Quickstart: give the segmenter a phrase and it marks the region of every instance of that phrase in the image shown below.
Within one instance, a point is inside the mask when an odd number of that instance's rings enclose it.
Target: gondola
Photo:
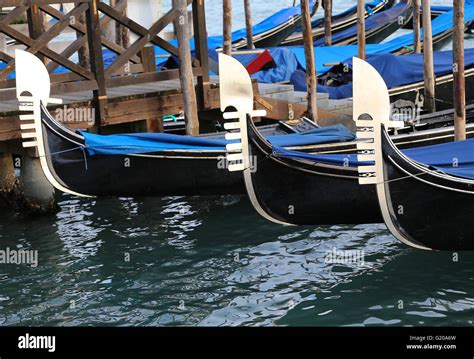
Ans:
[[[332,17],[331,31],[334,36],[340,32],[345,31],[353,27],[357,24],[357,6],[356,6],[342,13]],[[397,0],[384,0],[377,2],[372,6],[366,10],[365,15],[366,19],[377,14],[393,7]],[[313,41],[321,41],[324,37],[324,19],[317,19],[312,23]],[[303,45],[303,37],[301,29],[298,30],[281,42],[281,46]]]
[[[241,174],[226,171],[227,165],[225,144],[212,142],[213,138],[196,137],[191,139],[196,146],[190,146],[188,136],[172,136],[160,134],[148,134],[140,135],[145,141],[139,141],[140,146],[150,137],[164,136],[172,139],[177,143],[171,148],[158,150],[155,143],[151,149],[135,151],[137,144],[127,147],[124,142],[133,139],[135,135],[118,135],[119,147],[116,140],[111,144],[111,136],[104,136],[74,132],[66,128],[51,116],[44,105],[49,101],[49,78],[44,66],[35,56],[18,50],[16,55],[18,100],[22,103],[21,109],[26,113],[22,115],[22,136],[25,142],[23,146],[33,146],[38,148],[43,172],[56,189],[77,195],[96,196],[144,196],[245,194],[244,182]],[[448,127],[441,127],[449,121],[449,115],[443,114],[443,121],[437,123],[433,117],[428,126],[430,130],[422,130],[424,124],[418,124],[420,130],[412,134],[402,134],[395,137],[409,146],[412,139],[417,146],[427,142],[444,141],[452,135]],[[296,145],[290,149],[310,152],[315,149],[320,152],[331,151],[335,145],[343,143],[338,135],[332,142],[324,145],[312,143]],[[233,76],[221,76],[221,85],[234,80],[234,70],[227,73]],[[176,145],[183,138],[187,145]],[[355,149],[355,144],[352,140],[348,148]],[[31,93],[33,97],[24,96],[23,92]]]
[[[470,224],[474,206],[474,143],[472,139],[423,148],[425,155],[418,153],[400,151],[390,138],[387,132],[389,128],[396,128],[400,126],[399,122],[390,120],[389,113],[390,109],[388,93],[384,81],[370,65],[359,59],[354,59],[355,83],[354,94],[355,98],[354,115],[358,129],[357,136],[370,142],[358,145],[358,169],[361,188],[376,188],[378,202],[383,219],[390,232],[400,241],[414,248],[442,250],[474,250],[474,232],[471,228]],[[362,84],[370,78],[370,88]]]
[[[239,133],[234,135],[241,138],[241,148],[237,153],[229,154],[227,159],[237,161],[233,166],[229,166],[229,171],[242,171],[248,196],[255,209],[265,218],[275,223],[303,225],[378,223],[383,221],[377,202],[375,185],[359,186],[358,162],[356,153],[314,154],[288,150],[272,145],[261,136],[248,116],[239,115],[239,122],[229,126],[235,128]],[[414,157],[420,158],[430,151],[430,147],[409,149]],[[366,141],[360,140],[357,145],[360,150],[368,145]],[[237,103],[239,101],[224,98],[224,104]],[[372,83],[371,77],[365,77],[363,84]],[[245,93],[245,87],[236,89],[240,94]],[[234,60],[225,58],[221,55],[222,59],[233,64]],[[240,110],[241,113],[248,113],[248,110]],[[234,75],[238,71],[233,69]],[[355,104],[359,101],[355,97]],[[376,98],[373,103],[377,104]],[[365,95],[370,98],[370,94]]]

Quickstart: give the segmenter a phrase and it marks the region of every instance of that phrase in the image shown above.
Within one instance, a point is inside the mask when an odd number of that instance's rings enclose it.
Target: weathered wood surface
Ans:
[[[358,0],[357,11],[357,18],[358,40],[358,58],[365,60],[366,56],[366,43],[365,20],[365,13],[366,15],[365,6],[365,0]]]
[[[425,86],[424,93],[424,105],[425,109],[431,112],[436,112],[435,91],[435,80],[433,56],[432,28],[431,21],[431,12],[426,9],[431,9],[430,0],[423,0],[423,12],[422,10],[423,25],[422,23],[424,39],[423,37],[423,45],[424,61],[425,65],[424,70],[424,82]]]
[[[455,140],[457,141],[466,139],[466,114],[465,85],[464,68],[465,64],[464,57],[464,33],[465,29],[464,20],[464,0],[454,1],[454,25],[453,48],[453,63],[454,87],[453,91],[454,113],[454,120]]]
[[[311,19],[309,0],[301,0],[301,7],[303,31],[304,48],[306,65],[306,73],[307,95],[308,102],[306,116],[314,121],[317,121],[317,80],[315,66],[314,52]]]

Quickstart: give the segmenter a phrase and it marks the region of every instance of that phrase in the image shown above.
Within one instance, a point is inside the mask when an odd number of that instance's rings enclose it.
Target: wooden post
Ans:
[[[91,71],[95,74],[97,83],[97,89],[93,91],[93,101],[95,105],[95,130],[99,131],[102,123],[105,122],[107,114],[107,95],[105,81],[105,74],[103,60],[103,55],[101,39],[101,32],[98,8],[98,0],[91,0],[89,7],[86,12],[86,19],[88,40],[88,44],[90,55],[90,63]]]
[[[464,33],[465,29],[464,22],[464,0],[457,0],[453,2],[454,10],[453,21],[454,25],[453,48],[453,64],[454,86],[453,92],[454,112],[454,118],[455,140],[466,140],[466,121],[465,98],[465,88],[464,65]]]
[[[424,108],[433,113],[436,109],[435,96],[435,77],[434,73],[433,50],[432,33],[430,4],[430,0],[423,0],[422,12],[423,24],[422,23],[424,37],[423,42],[424,64],[425,62],[424,73]]]
[[[128,49],[130,45],[130,33],[127,27],[117,23],[116,32],[116,34],[117,44],[126,49]],[[128,5],[127,0],[121,0],[121,2],[125,3],[125,7],[122,13],[125,16],[127,16],[127,9]]]
[[[28,8],[27,13],[28,29],[30,38],[35,39],[39,38],[45,31],[43,19],[43,16],[39,9],[38,5],[32,5]],[[44,56],[40,54],[36,54],[44,63],[45,59]]]
[[[324,3],[324,18],[325,38],[325,45],[329,47],[332,43],[332,36],[331,32],[332,22],[332,0],[324,0],[323,5]]]
[[[252,20],[251,15],[250,0],[244,0],[245,10],[246,25],[247,43],[247,48],[250,49],[254,49],[253,37]]]
[[[90,58],[90,53],[87,42],[78,50],[79,63],[82,67],[86,68],[90,68],[90,64],[89,60]],[[81,14],[79,17],[79,21],[80,23],[85,25],[86,23],[85,15]],[[78,38],[82,36],[83,36],[81,32],[77,31],[76,33],[76,37]]]
[[[304,48],[305,52],[306,72],[307,96],[308,107],[307,110],[307,117],[314,121],[317,121],[317,80],[315,66],[313,42],[310,9],[309,4],[309,0],[301,0],[301,7],[303,31]]]
[[[230,56],[232,49],[232,7],[231,0],[223,0],[223,33],[224,37],[223,48],[223,53]]]
[[[361,59],[365,60],[366,56],[366,45],[365,22],[365,0],[358,0],[357,15],[358,42],[358,57]]]
[[[413,11],[413,23],[414,45],[414,52],[417,53],[421,53],[420,22],[421,18],[420,17],[421,0],[414,0]]]
[[[188,25],[187,4],[187,0],[173,0],[173,8],[177,10],[178,14],[175,20],[175,27],[177,30],[177,36],[178,40],[180,80],[181,84],[183,101],[183,106],[185,117],[187,135],[199,135],[199,123],[198,119],[196,95],[195,91],[193,74],[192,63]]]
[[[156,64],[155,57],[154,46],[145,46],[141,51],[140,57],[141,57],[143,69],[143,72],[156,72]],[[163,132],[164,130],[162,119],[154,117],[149,117],[151,118],[147,118],[147,128],[148,132]]]
[[[195,46],[195,57],[201,66],[202,72],[201,76],[198,76],[197,81],[198,92],[197,93],[201,108],[206,109],[211,107],[210,90],[209,65],[206,24],[204,1],[194,0],[192,5]]]

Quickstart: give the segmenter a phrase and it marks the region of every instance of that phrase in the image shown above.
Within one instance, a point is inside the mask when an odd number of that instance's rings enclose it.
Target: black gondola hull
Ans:
[[[382,144],[384,163],[384,185],[386,196],[382,199],[390,210],[392,222],[400,233],[410,242],[432,249],[441,250],[474,250],[474,229],[470,226],[474,212],[474,181],[467,181],[448,175],[441,175],[428,168],[421,167],[407,160],[395,147],[385,132],[382,136]]]

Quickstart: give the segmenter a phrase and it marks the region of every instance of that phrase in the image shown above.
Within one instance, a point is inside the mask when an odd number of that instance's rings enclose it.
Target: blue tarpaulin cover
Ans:
[[[423,54],[413,54],[401,56],[397,56],[392,54],[373,54],[367,56],[366,60],[380,73],[389,89],[404,85],[423,81],[424,75],[424,61]],[[434,68],[436,76],[441,76],[452,72],[453,64],[453,59],[452,50],[445,51],[434,52]],[[339,99],[352,97],[352,83],[335,87],[318,85],[318,92],[329,93],[329,99]],[[297,91],[306,91],[306,86],[305,73],[302,71],[295,71],[291,78],[291,82]],[[465,68],[474,67],[474,48],[472,49],[465,49]],[[350,68],[352,68],[352,58],[343,62]]]
[[[81,132],[85,139],[85,147],[90,155],[109,155],[128,154],[147,153],[178,149],[211,150],[225,150],[225,145],[234,141],[228,141],[224,139],[213,139],[202,137],[187,136],[159,133],[138,133],[134,134],[98,135],[85,132]],[[324,143],[346,141],[355,139],[355,135],[341,124],[337,125],[324,127],[300,133],[293,134],[268,136],[267,138],[274,146],[301,146],[320,143]]]
[[[342,62],[357,55],[358,51],[357,45],[347,45],[345,46],[337,46],[315,47],[315,53],[316,69],[319,74],[323,73],[330,69],[330,66],[323,66],[327,63]],[[368,44],[366,47],[367,54],[374,54],[391,53],[406,47],[412,47],[414,43],[413,32],[400,36],[382,44]],[[449,11],[432,20],[432,29],[433,37],[453,28],[453,11]],[[286,47],[291,50],[296,57],[301,67],[305,70],[305,63],[304,48],[301,46]],[[465,24],[474,21],[474,0],[470,0],[465,2]],[[421,37],[423,36],[421,30]]]
[[[385,24],[392,23],[398,20],[399,16],[403,15],[406,11],[406,10],[412,6],[411,4],[403,3],[399,3],[394,6],[386,10],[376,14],[369,16],[365,21],[365,25],[366,31],[369,31],[379,27]],[[342,31],[337,32],[332,35],[332,42],[336,43],[352,38],[357,37],[357,24]],[[316,47],[325,46],[325,39],[326,38],[322,37],[314,41],[314,46]]]
[[[474,179],[474,139],[470,139],[463,141],[459,141],[404,150],[402,152],[407,156],[420,163],[433,167],[449,174],[470,179]],[[281,147],[273,146],[273,153],[279,157],[283,157],[311,161],[311,162],[354,167],[361,165],[371,165],[371,162],[357,162],[357,154],[314,154],[297,151],[288,150]]]

